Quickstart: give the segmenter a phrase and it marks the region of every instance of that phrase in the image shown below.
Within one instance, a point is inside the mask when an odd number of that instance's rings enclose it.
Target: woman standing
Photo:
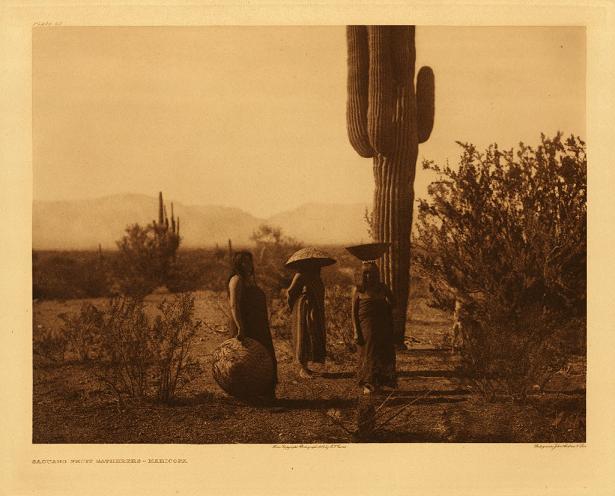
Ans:
[[[292,340],[294,356],[299,368],[299,374],[302,378],[311,379],[314,373],[308,367],[309,362],[318,363],[324,363],[326,356],[325,296],[325,287],[320,275],[322,266],[334,264],[335,260],[319,250],[312,248],[305,248],[295,253],[285,265],[297,271],[287,292],[287,302],[292,314]]]
[[[364,262],[361,277],[361,282],[354,290],[352,300],[352,319],[356,342],[359,347],[359,354],[357,378],[365,394],[370,393],[384,386],[395,388],[397,384],[396,373],[392,310],[394,305],[393,296],[389,288],[380,281],[378,267],[374,262]]]
[[[245,251],[234,253],[233,266],[228,282],[228,290],[231,313],[230,330],[231,336],[241,340],[246,337],[254,339],[264,346],[270,353],[273,364],[273,380],[271,385],[270,396],[275,398],[275,390],[277,383],[277,362],[271,334],[269,327],[267,306],[265,293],[256,284],[252,253]]]

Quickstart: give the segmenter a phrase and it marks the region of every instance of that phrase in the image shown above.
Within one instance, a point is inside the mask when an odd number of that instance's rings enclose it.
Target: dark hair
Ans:
[[[242,266],[242,262],[245,260],[249,260],[253,264],[253,256],[251,252],[247,251],[238,251],[233,254],[231,269],[230,273],[227,280],[227,292],[228,290],[228,285],[231,279],[236,275],[243,277],[248,277],[253,276],[254,273],[250,274],[247,274]]]
[[[297,273],[304,274],[320,274],[321,272],[322,265],[316,262],[306,260],[295,269]]]
[[[361,270],[361,282],[357,285],[357,289],[361,292],[365,291],[367,287],[376,285],[380,282],[380,278],[378,266],[373,262],[363,262]]]

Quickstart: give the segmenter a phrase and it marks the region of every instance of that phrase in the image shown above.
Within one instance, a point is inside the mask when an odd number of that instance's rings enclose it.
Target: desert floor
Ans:
[[[205,322],[193,348],[193,356],[200,361],[205,372],[180,391],[175,402],[169,405],[143,400],[131,400],[120,406],[108,388],[94,377],[88,366],[70,359],[56,363],[33,356],[33,443],[177,443],[188,444],[211,443],[344,443],[358,440],[351,433],[356,429],[358,403],[364,400],[354,380],[354,357],[318,368],[319,375],[308,381],[299,378],[292,363],[289,345],[282,332],[274,331],[274,341],[279,364],[278,404],[271,406],[253,406],[230,397],[217,386],[211,375],[211,353],[225,338],[224,295],[208,292],[197,292],[195,317]],[[457,371],[458,358],[449,349],[451,316],[430,308],[420,299],[411,300],[407,333],[410,351],[398,353],[399,388],[396,392],[376,395],[372,401],[377,410],[375,431],[368,440],[377,442],[585,442],[585,358],[577,357],[526,404],[518,405],[508,401],[488,403],[470,389]],[[61,329],[60,313],[78,312],[83,300],[34,302],[34,333],[46,327]],[[152,295],[145,301],[153,306],[166,295]],[[101,305],[105,300],[88,300]]]

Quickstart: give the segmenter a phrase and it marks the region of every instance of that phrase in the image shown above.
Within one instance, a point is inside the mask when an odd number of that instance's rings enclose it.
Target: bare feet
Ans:
[[[299,376],[304,379],[311,379],[313,378],[313,374],[309,369],[305,368],[301,368],[299,372]]]
[[[363,388],[363,394],[370,394],[374,392],[375,392],[375,390],[374,386],[370,385],[365,385]]]
[[[404,342],[395,344],[395,349],[398,351],[408,351],[409,349],[408,347]]]

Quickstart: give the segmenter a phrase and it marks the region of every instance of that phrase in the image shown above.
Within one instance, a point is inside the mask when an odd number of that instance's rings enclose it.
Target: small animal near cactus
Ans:
[[[397,303],[394,313],[395,336],[398,343],[403,343],[409,290],[410,238],[414,197],[413,185],[419,144],[429,139],[434,124],[434,74],[430,67],[423,67],[419,70],[415,87],[415,26],[347,26],[348,68],[347,128],[350,143],[360,156],[373,159],[375,185],[374,198],[374,241],[391,243],[391,249],[384,256],[380,265],[381,276],[394,293]]]

